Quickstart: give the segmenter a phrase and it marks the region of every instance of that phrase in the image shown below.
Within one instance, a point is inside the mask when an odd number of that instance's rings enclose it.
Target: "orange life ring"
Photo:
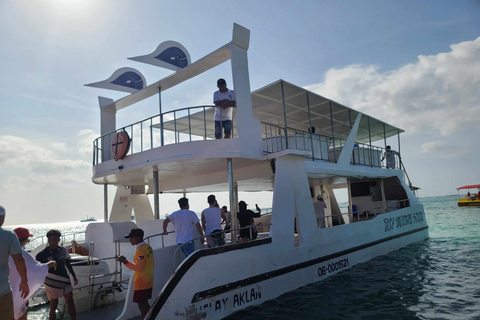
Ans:
[[[112,144],[112,153],[116,161],[120,159],[124,159],[126,156],[129,150],[130,146],[130,139],[128,135],[125,131],[122,131],[117,133],[114,137]]]

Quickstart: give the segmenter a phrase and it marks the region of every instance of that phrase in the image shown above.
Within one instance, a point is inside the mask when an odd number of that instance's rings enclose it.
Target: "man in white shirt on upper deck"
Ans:
[[[224,132],[224,138],[227,139],[231,137],[233,113],[233,108],[236,107],[235,94],[233,90],[229,90],[226,85],[226,81],[220,77],[217,82],[217,86],[219,90],[214,92],[213,101],[216,107],[214,118],[215,124],[215,139],[222,139],[222,129]]]

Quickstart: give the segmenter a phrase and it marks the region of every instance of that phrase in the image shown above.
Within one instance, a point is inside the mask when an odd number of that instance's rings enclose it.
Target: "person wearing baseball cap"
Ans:
[[[28,229],[21,227],[13,229],[18,238],[22,249],[22,254],[26,264],[28,279],[28,285],[30,289],[30,294],[25,299],[21,297],[21,295],[18,289],[18,285],[21,280],[19,273],[13,268],[14,264],[13,259],[10,259],[9,263],[10,269],[10,281],[12,288],[14,315],[14,319],[26,320],[28,311],[28,302],[31,295],[33,295],[43,282],[48,273],[48,269],[52,268],[56,269],[56,261],[50,261],[47,263],[43,264],[35,260],[25,249],[26,244],[29,242],[29,237],[34,236]]]
[[[150,308],[148,301],[152,296],[153,281],[154,259],[153,250],[150,245],[144,242],[144,231],[139,228],[134,228],[124,237],[129,239],[132,246],[136,246],[133,262],[128,261],[125,256],[119,256],[116,260],[126,265],[124,266],[134,271],[134,290],[133,301],[138,304],[143,320]]]
[[[219,90],[214,92],[213,102],[216,105],[214,118],[215,124],[215,139],[222,139],[222,131],[224,131],[224,138],[227,139],[231,137],[233,113],[233,108],[236,107],[235,94],[233,90],[229,90],[226,85],[226,81],[220,77],[217,82],[217,86]]]
[[[6,212],[4,207],[0,206],[0,314],[2,319],[10,320],[14,319],[13,297],[9,280],[10,269],[9,264],[10,255],[13,260],[14,268],[18,273],[21,280],[17,286],[22,298],[26,298],[29,294],[27,271],[24,258],[22,254],[22,249],[16,235],[11,231],[5,230],[1,228],[5,220]]]

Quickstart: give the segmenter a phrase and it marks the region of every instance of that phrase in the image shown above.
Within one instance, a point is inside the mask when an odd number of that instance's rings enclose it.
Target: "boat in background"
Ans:
[[[90,217],[89,219],[87,214],[87,219],[81,220],[79,221],[82,222],[91,222],[98,221],[94,218],[96,217]]]
[[[478,185],[468,185],[457,188],[458,194],[458,205],[459,207],[466,206],[480,206],[480,184],[476,184]],[[465,190],[466,188],[467,192],[467,193],[465,198],[460,198],[460,193],[459,195],[460,190]],[[470,189],[477,189],[477,193],[472,194],[470,193]]]

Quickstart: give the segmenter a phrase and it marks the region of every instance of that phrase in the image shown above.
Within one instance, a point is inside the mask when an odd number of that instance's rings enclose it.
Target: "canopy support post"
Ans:
[[[235,194],[234,190],[233,173],[232,158],[227,158],[227,167],[228,177],[229,193],[229,197],[231,213],[231,239],[232,243],[236,243],[236,239],[237,231],[236,232],[237,224],[237,215],[235,209],[234,211],[235,203],[234,194]]]
[[[283,81],[282,79],[281,84],[282,100],[283,104],[284,120],[284,124],[285,140],[285,144],[287,150],[288,148],[288,139],[287,124],[286,107],[284,92],[284,88]]]
[[[104,183],[104,222],[108,222],[108,184],[106,183]]]
[[[154,166],[153,174],[154,194],[154,217],[157,221],[158,220],[160,219],[159,208],[159,188],[158,171],[158,167],[156,166]]]

